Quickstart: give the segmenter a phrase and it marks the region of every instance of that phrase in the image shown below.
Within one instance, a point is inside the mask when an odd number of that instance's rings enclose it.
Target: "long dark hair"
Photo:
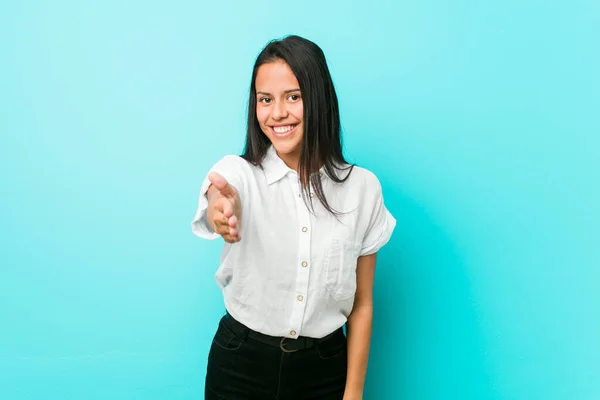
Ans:
[[[246,144],[242,158],[255,165],[261,166],[261,162],[271,144],[267,136],[262,132],[256,114],[257,101],[255,83],[258,69],[261,65],[280,60],[286,62],[298,80],[303,101],[303,122],[304,128],[303,143],[300,156],[298,172],[303,183],[310,182],[314,188],[315,194],[326,209],[335,216],[339,213],[327,203],[319,175],[315,173],[323,165],[326,174],[336,183],[341,183],[347,180],[354,166],[347,163],[343,155],[338,100],[324,54],[320,47],[311,41],[295,35],[291,35],[281,39],[270,41],[260,53],[255,61],[250,88]],[[307,204],[314,210],[307,185],[303,184],[302,196]],[[337,174],[341,171],[348,171],[343,178]]]

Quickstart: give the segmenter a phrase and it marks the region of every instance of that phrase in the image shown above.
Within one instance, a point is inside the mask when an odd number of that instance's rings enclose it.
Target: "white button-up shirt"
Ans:
[[[334,210],[345,212],[336,218],[324,208],[316,196],[312,197],[314,214],[310,212],[301,195],[301,186],[298,173],[285,165],[271,145],[262,163],[263,169],[254,166],[238,156],[226,156],[216,163],[210,171],[219,173],[238,190],[242,205],[242,217],[240,225],[241,241],[233,244],[225,243],[215,278],[223,293],[226,308],[233,317],[251,329],[268,335],[295,338],[302,336],[321,338],[345,324],[352,309],[357,285],[356,270],[358,257],[377,252],[390,238],[397,222],[385,207],[379,180],[371,171],[355,166],[345,183],[336,183],[321,170],[322,187],[329,204]],[[206,176],[201,187],[198,208],[192,224],[192,232],[203,239],[215,239],[219,237],[207,224],[206,215],[208,204],[206,193],[210,183]],[[339,176],[344,177],[348,171],[340,171]]]

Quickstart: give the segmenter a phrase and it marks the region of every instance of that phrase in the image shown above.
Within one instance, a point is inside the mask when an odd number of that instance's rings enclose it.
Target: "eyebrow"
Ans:
[[[292,89],[284,91],[284,94],[287,94],[293,92],[300,91],[300,89]],[[270,93],[266,92],[259,91],[258,90],[257,95],[260,94],[267,95],[271,95]]]

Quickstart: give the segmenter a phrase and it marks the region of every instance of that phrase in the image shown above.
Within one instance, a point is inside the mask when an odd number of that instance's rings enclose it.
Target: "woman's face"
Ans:
[[[280,157],[290,168],[297,169],[303,138],[303,104],[298,81],[288,65],[283,61],[274,61],[260,66],[258,70],[255,83],[257,98],[256,115],[262,131],[269,138]]]

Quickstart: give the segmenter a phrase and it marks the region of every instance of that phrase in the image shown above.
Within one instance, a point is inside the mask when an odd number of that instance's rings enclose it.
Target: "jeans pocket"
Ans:
[[[223,349],[229,351],[234,351],[239,349],[242,345],[242,341],[238,338],[236,336],[226,324],[221,320],[218,327],[217,331],[213,339],[213,343]]]
[[[333,239],[330,245],[326,250],[326,254],[324,259],[325,271],[325,286],[330,295],[334,300],[339,301],[345,300],[351,298],[355,295],[357,285],[356,278],[356,270],[359,251],[359,246],[352,242],[338,239]]]
[[[316,345],[318,355],[320,359],[324,360],[336,358],[341,356],[346,353],[347,349],[347,340],[343,334],[339,335],[336,333],[333,337],[327,340]]]

